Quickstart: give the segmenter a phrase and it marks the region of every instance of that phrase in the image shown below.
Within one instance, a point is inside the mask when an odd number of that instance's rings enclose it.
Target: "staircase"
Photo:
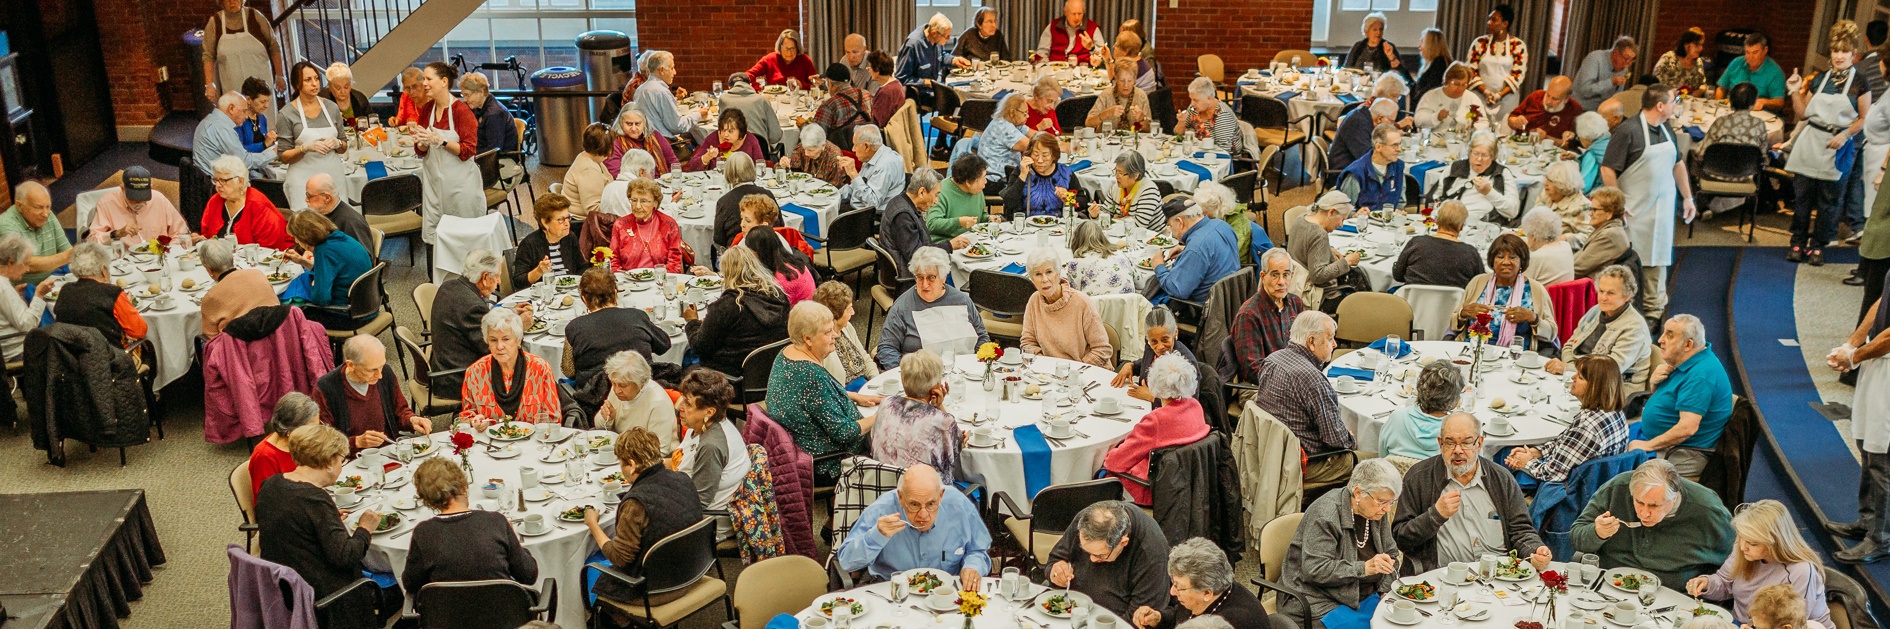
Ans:
[[[323,67],[337,61],[350,63],[356,89],[370,93],[390,84],[408,67],[482,5],[484,0],[276,0],[271,15],[278,38],[289,52],[291,58],[299,57]]]

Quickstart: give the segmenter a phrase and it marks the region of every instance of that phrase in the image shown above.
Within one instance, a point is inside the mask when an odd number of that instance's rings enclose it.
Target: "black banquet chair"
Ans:
[[[557,583],[554,578],[545,578],[541,588],[534,589],[514,581],[502,579],[455,582],[428,583],[414,596],[413,611],[405,613],[404,619],[415,621],[420,629],[514,629],[533,620],[555,622]]]

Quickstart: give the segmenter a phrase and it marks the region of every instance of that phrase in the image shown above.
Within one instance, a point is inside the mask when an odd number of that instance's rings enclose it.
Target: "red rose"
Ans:
[[[464,451],[475,445],[475,439],[470,433],[460,432],[454,432],[451,438],[451,443],[456,447],[456,452]]]
[[[1540,576],[1546,587],[1559,590],[1564,588],[1567,581],[1567,577],[1556,571],[1544,571]]]
[[[172,237],[168,235],[158,235],[156,241],[162,246],[168,247],[172,241]]]
[[[731,150],[733,144],[729,142],[722,142],[718,144],[719,149],[725,152]]]
[[[1487,327],[1493,321],[1493,317],[1488,311],[1480,313],[1476,316],[1476,321],[1478,325]]]

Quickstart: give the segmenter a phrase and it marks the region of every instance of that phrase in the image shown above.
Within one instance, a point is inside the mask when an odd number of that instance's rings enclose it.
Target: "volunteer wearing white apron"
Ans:
[[[1863,461],[1859,486],[1859,519],[1854,522],[1829,522],[1824,527],[1835,536],[1862,539],[1859,544],[1833,554],[1833,559],[1847,563],[1868,563],[1890,557],[1890,358],[1883,357],[1890,352],[1890,307],[1880,299],[1846,341],[1827,356],[1827,364],[1839,371],[1858,371],[1852,416],[1851,437],[1859,442]]]
[[[345,164],[346,142],[340,138],[338,128],[342,118],[337,104],[320,97],[322,73],[316,66],[304,61],[296,63],[292,70],[298,95],[277,112],[283,133],[278,140],[279,158],[288,166],[283,188],[291,210],[300,211],[307,208],[305,189],[308,179],[318,173],[328,174],[337,182],[345,181],[347,171]]]
[[[1862,187],[1864,194],[1861,209],[1863,216],[1868,219],[1878,194],[1877,177],[1885,171],[1886,159],[1890,159],[1890,108],[1880,107],[1868,108],[1864,118],[1863,132],[1865,141],[1859,164],[1862,169],[1858,182]]]
[[[205,27],[205,79],[217,82],[205,85],[205,95],[214,103],[222,92],[239,90],[247,78],[256,77],[279,90],[286,86],[281,73],[281,59],[272,33],[256,28],[256,23],[268,24],[256,10],[245,8],[242,0],[219,0],[220,11],[211,17]]]
[[[423,208],[422,238],[428,244],[435,243],[435,232],[442,216],[449,215],[465,218],[477,218],[485,215],[487,210],[482,176],[475,161],[477,128],[470,108],[453,96],[449,89],[457,78],[455,70],[447,64],[433,61],[423,69],[422,84],[431,95],[431,101],[420,109],[420,124],[415,141],[416,150],[422,154]]]
[[[1802,119],[1788,143],[1791,147],[1785,170],[1794,174],[1795,209],[1791,227],[1791,247],[1787,257],[1789,261],[1823,265],[1822,247],[1835,239],[1838,220],[1844,213],[1843,190],[1858,154],[1856,137],[1864,125],[1862,113],[1870,104],[1870,96],[1865,82],[1855,66],[1855,40],[1839,29],[1834,31],[1831,41],[1830,57],[1833,67],[1808,81],[1798,80],[1790,83],[1794,112]]]
[[[1495,109],[1492,120],[1504,121],[1517,106],[1522,79],[1527,75],[1527,48],[1522,40],[1511,35],[1510,27],[1514,19],[1513,9],[1506,5],[1499,5],[1491,12],[1487,22],[1488,34],[1473,41],[1468,56],[1468,63],[1477,71],[1477,76],[1472,82],[1472,87],[1480,91],[1485,102]]]
[[[947,285],[946,278],[951,269],[951,262],[944,250],[934,247],[923,247],[913,254],[909,267],[914,279],[914,287],[898,297],[888,311],[875,357],[882,370],[896,369],[904,355],[923,348],[942,354],[948,351],[960,355],[968,355],[990,340],[977,309],[967,294]]]
[[[1674,134],[1666,123],[1674,106],[1672,90],[1663,86],[1648,87],[1643,97],[1643,112],[1614,128],[1601,167],[1602,183],[1620,188],[1625,198],[1624,211],[1630,245],[1639,254],[1642,266],[1643,290],[1641,314],[1652,319],[1664,319],[1667,298],[1666,273],[1672,262],[1676,193],[1683,198],[1684,220],[1691,221],[1697,214],[1684,161],[1680,160]]]

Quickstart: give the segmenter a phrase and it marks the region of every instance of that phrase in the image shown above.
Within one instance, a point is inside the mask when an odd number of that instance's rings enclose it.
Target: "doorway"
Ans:
[[[11,35],[13,51],[17,53],[21,96],[32,113],[32,122],[24,127],[30,131],[31,154],[19,156],[28,163],[21,169],[49,179],[54,173],[52,165],[55,154],[65,170],[73,170],[117,143],[118,138],[109,85],[105,70],[94,0],[39,0],[4,3],[9,7],[0,14],[0,29]]]

